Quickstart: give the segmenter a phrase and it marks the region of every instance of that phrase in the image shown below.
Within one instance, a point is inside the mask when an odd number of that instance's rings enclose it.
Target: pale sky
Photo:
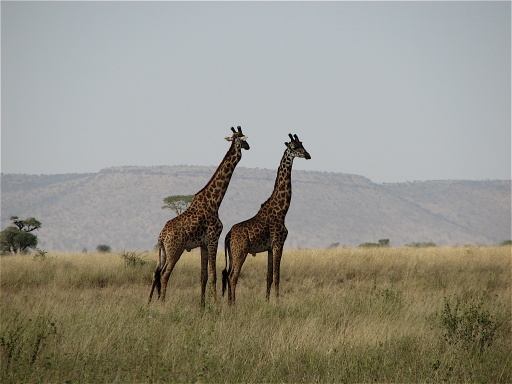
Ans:
[[[241,125],[252,148],[244,153],[239,167],[277,169],[289,133],[296,133],[313,158],[309,161],[295,160],[294,169],[359,174],[377,182],[455,179],[511,179],[511,2],[75,2],[1,2],[1,172],[6,173],[49,174],[96,172],[110,166],[191,165],[218,166],[230,144],[222,139],[230,134],[230,127]]]

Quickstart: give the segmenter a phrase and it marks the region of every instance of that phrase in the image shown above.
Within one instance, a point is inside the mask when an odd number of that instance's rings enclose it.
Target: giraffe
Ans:
[[[210,288],[214,301],[216,301],[216,257],[219,238],[223,227],[218,215],[218,210],[226,192],[232,175],[236,166],[241,159],[242,155],[241,149],[248,150],[247,136],[243,134],[240,125],[236,130],[232,127],[232,136],[224,138],[232,143],[220,165],[204,188],[195,195],[189,207],[181,214],[167,222],[161,232],[158,239],[159,255],[159,263],[155,271],[148,300],[150,304],[155,287],[157,288],[158,298],[165,302],[166,290],[169,278],[184,250],[190,251],[195,248],[200,247],[201,253],[201,307],[205,307],[205,292],[209,273],[210,277]],[[208,273],[208,264],[210,268]]]
[[[278,170],[273,192],[268,200],[262,204],[258,212],[254,217],[234,225],[225,237],[225,252],[226,266],[222,273],[222,291],[223,297],[227,284],[228,290],[228,298],[229,304],[235,304],[235,290],[242,266],[249,252],[254,256],[258,253],[268,251],[268,259],[266,299],[269,300],[271,287],[273,282],[277,300],[279,296],[280,264],[284,243],[287,237],[288,231],[285,225],[285,217],[290,205],[292,192],[291,181],[292,164],[295,157],[310,159],[311,157],[305,149],[297,136],[289,134],[291,142],[285,142],[286,149],[280,163]],[[228,257],[229,259],[229,271],[228,268]]]

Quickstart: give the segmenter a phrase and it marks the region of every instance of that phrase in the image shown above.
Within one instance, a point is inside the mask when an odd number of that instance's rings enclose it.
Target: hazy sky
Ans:
[[[379,182],[443,179],[511,179],[511,2],[68,2],[1,2],[1,172],[39,174],[98,172],[102,168],[127,165],[219,165],[230,144],[222,139],[230,134],[230,127],[241,125],[252,148],[244,153],[239,167],[277,169],[289,132],[297,134],[312,157],[310,161],[295,160],[294,169],[358,174]]]

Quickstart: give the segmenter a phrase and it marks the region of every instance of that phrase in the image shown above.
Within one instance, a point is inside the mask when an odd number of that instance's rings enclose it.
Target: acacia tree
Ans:
[[[20,220],[18,216],[11,216],[12,225],[0,232],[0,243],[2,252],[13,253],[15,254],[20,253],[26,253],[29,248],[36,249],[38,241],[37,236],[32,233],[34,230],[38,230],[42,225],[40,221],[32,217],[25,220]]]
[[[162,209],[168,208],[174,211],[178,215],[184,212],[190,205],[195,195],[173,195],[167,197],[163,199],[164,205],[163,204]]]

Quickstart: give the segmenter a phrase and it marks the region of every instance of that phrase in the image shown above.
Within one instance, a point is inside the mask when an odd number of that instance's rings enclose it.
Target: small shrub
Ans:
[[[379,239],[377,243],[370,242],[366,242],[359,245],[358,247],[363,248],[382,247],[389,247],[390,245],[390,240],[388,239]]]
[[[37,249],[35,254],[34,255],[34,259],[37,260],[45,260],[47,256],[47,251],[41,249]]]
[[[127,266],[133,267],[145,265],[147,261],[142,258],[144,252],[140,253],[133,251],[123,251],[119,254]]]
[[[444,331],[443,336],[444,340],[450,344],[454,345],[458,345],[471,350],[477,350],[482,353],[485,348],[490,347],[494,339],[497,326],[495,322],[488,311],[482,309],[483,303],[483,299],[476,303],[470,303],[462,306],[460,300],[456,299],[454,306],[445,297],[443,310],[441,312],[441,324]]]
[[[378,243],[379,245],[379,247],[389,247],[390,245],[390,240],[388,239],[379,239]]]

